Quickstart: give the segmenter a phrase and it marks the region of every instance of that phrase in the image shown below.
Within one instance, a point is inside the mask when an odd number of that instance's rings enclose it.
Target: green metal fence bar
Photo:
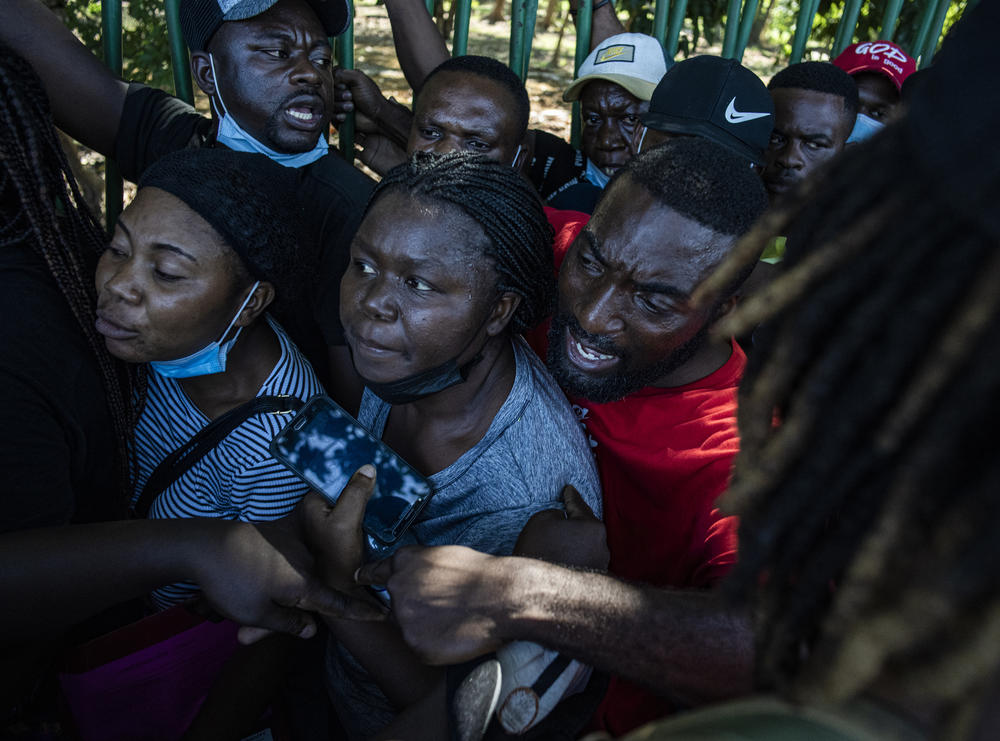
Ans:
[[[524,48],[527,4],[527,0],[512,0],[511,6],[510,25],[509,52],[508,65],[521,80],[525,80],[524,53]]]
[[[925,44],[920,54],[919,65],[921,69],[925,68],[930,65],[936,50],[950,4],[949,0],[939,0],[938,6]]]
[[[735,58],[741,61],[744,55],[747,46],[754,22],[756,18],[759,0],[748,0],[741,19],[735,52]]]
[[[948,0],[929,0],[921,15],[917,33],[913,41],[912,47],[909,51],[911,56],[915,58],[919,56],[926,43],[937,7],[942,2],[947,3]]]
[[[574,79],[580,67],[590,51],[590,42],[592,31],[593,0],[580,0],[576,20],[576,42],[574,64]],[[580,106],[578,100],[572,105],[571,144],[575,147],[579,148],[581,135]]]
[[[847,0],[837,29],[832,56],[834,57],[838,55],[851,43],[854,36],[858,20],[861,4],[861,0]]]
[[[529,71],[538,10],[538,0],[527,0],[525,10],[525,20],[523,32],[523,79],[526,79]]]
[[[818,3],[813,0],[801,0],[799,12],[797,18],[795,30],[793,38],[792,50],[789,62],[792,64],[798,63],[802,58],[818,7]]]
[[[733,58],[737,41],[737,37],[740,18],[741,4],[741,0],[729,0],[728,6],[726,23],[721,55],[724,58]]]
[[[653,30],[653,35],[660,43],[666,49],[666,40],[667,26],[670,7],[670,0],[656,0],[654,13]]]
[[[889,0],[886,5],[881,24],[881,28],[879,34],[879,39],[891,41],[895,33],[896,26],[903,4],[903,0]]]
[[[102,44],[105,63],[115,75],[121,77],[123,69],[122,46],[122,7],[121,0],[104,0],[101,4],[102,26]],[[105,197],[106,225],[110,233],[122,209],[123,187],[120,172],[116,161],[108,157],[105,161]]]
[[[453,0],[453,11],[455,15],[453,40],[452,49],[452,56],[463,56],[467,54],[469,30],[471,14],[471,0]]]
[[[435,0],[426,0],[425,4],[429,15],[433,18],[434,16],[435,4]]]
[[[179,10],[180,0],[165,0],[164,5],[165,9],[175,94],[190,105],[194,104],[193,92],[189,58],[187,50],[180,27],[179,18]]]
[[[352,22],[344,33],[333,40],[338,65],[345,69],[354,69],[354,26]],[[345,121],[339,125],[339,147],[342,154],[349,163],[353,163],[354,157],[355,122],[353,113],[349,113]]]
[[[678,51],[680,33],[685,15],[688,0],[675,0],[671,8],[670,14],[670,18],[665,47],[667,56],[671,60],[675,58]]]

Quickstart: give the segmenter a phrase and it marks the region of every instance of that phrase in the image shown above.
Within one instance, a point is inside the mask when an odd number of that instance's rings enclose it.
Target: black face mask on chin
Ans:
[[[490,314],[479,326],[472,338],[456,356],[436,366],[397,380],[383,383],[371,381],[361,376],[361,380],[367,388],[388,404],[395,405],[410,403],[447,389],[466,381],[473,367],[482,360],[484,350],[491,337],[487,337],[479,351],[467,362],[459,366],[457,360],[471,345],[475,338],[492,317],[492,308]]]

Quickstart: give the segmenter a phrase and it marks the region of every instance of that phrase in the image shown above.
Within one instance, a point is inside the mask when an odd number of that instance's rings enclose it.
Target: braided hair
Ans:
[[[761,220],[711,280],[721,287],[774,233],[789,235],[784,273],[716,327],[728,337],[766,320],[768,339],[749,365],[739,392],[741,449],[723,506],[742,516],[739,562],[728,585],[731,595],[754,604],[759,621],[757,662],[759,684],[814,701],[847,700],[886,678],[917,701],[950,710],[938,731],[951,738],[966,737],[988,682],[1000,664],[1000,465],[990,430],[1000,414],[1000,215],[1000,152],[992,144],[1000,119],[1000,96],[986,78],[991,41],[984,30],[1000,20],[995,3],[961,23],[965,33],[928,77],[927,95],[916,101],[907,119],[836,160],[822,182],[812,181]]]
[[[493,262],[498,276],[497,291],[515,293],[522,299],[511,322],[515,332],[522,332],[537,325],[551,310],[554,294],[552,232],[537,194],[528,182],[512,168],[466,152],[455,152],[441,155],[416,151],[407,162],[392,169],[377,186],[368,204],[367,209],[388,190],[402,190],[411,195],[458,207],[482,228],[487,238],[485,253]]]
[[[131,492],[130,448],[135,416],[132,393],[135,389],[140,399],[144,381],[140,368],[129,369],[110,355],[103,339],[95,329],[95,291],[93,277],[97,259],[106,246],[105,233],[84,202],[53,127],[47,98],[41,83],[29,64],[6,47],[0,47],[0,155],[0,249],[25,244],[43,260],[73,314],[95,357],[103,383],[116,438],[121,490],[124,498]]]

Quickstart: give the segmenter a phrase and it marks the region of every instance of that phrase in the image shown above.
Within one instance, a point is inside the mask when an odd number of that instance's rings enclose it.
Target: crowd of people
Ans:
[[[581,103],[581,147],[530,126],[530,100],[521,79],[497,59],[450,56],[422,0],[385,0],[400,65],[414,92],[412,110],[384,96],[362,71],[333,69],[329,39],[346,30],[353,11],[343,0],[181,0],[180,19],[195,81],[212,103],[207,117],[166,92],[115,78],[38,0],[7,0],[0,8],[0,300],[8,307],[0,362],[4,515],[0,518],[3,738],[158,739],[452,739],[991,739],[1000,729],[993,701],[1000,685],[1000,560],[994,558],[999,470],[989,452],[990,421],[1000,406],[1000,381],[988,356],[1000,345],[1000,162],[990,136],[1000,124],[1000,94],[988,78],[991,33],[1000,29],[997,2],[970,8],[926,72],[891,41],[855,43],[830,61],[793,63],[765,82],[737,61],[703,54],[673,63],[654,38],[624,30],[609,0],[593,4],[591,51],[563,98]],[[272,442],[316,395],[329,395],[429,482],[433,496],[393,543],[372,539],[361,523],[380,476],[365,464],[337,496],[323,496],[274,456]],[[82,199],[55,127],[116,161],[139,190],[108,235]],[[366,174],[328,145],[330,127],[353,112]],[[166,661],[133,661],[151,675],[138,682],[121,660],[158,647]],[[179,632],[140,646],[134,636],[171,620]],[[88,675],[77,666],[98,645],[114,654]]]

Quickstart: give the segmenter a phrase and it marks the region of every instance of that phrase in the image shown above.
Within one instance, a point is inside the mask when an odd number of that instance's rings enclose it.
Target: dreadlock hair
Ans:
[[[857,114],[859,107],[859,98],[857,86],[852,77],[834,64],[827,62],[810,62],[795,63],[775,74],[768,84],[768,90],[793,88],[831,94],[843,98],[845,115],[850,117],[852,121]]]
[[[515,293],[522,299],[511,322],[514,332],[522,332],[537,325],[551,311],[554,295],[553,261],[551,241],[553,233],[536,192],[528,182],[509,166],[486,160],[483,156],[460,152],[438,155],[416,151],[407,162],[392,169],[377,186],[369,201],[366,211],[387,191],[401,190],[413,196],[457,207],[481,227],[487,238],[485,253],[493,262],[498,275],[497,291]]]
[[[902,123],[836,159],[823,182],[812,182],[764,217],[708,282],[723,286],[740,267],[740,257],[756,253],[772,234],[790,234],[784,274],[716,326],[725,337],[767,320],[771,340],[752,357],[738,395],[741,448],[723,507],[741,516],[740,559],[728,584],[730,594],[755,606],[758,632],[757,672],[760,684],[812,701],[838,702],[862,693],[878,680],[889,679],[918,703],[950,709],[936,731],[944,738],[967,738],[985,687],[1000,665],[1000,467],[990,431],[1000,412],[1000,212],[1000,151],[990,145],[1000,121],[1000,96],[986,79],[991,42],[986,31],[1000,20],[997,6],[976,8],[960,25],[963,33],[926,80],[927,89]]]
[[[25,245],[43,260],[73,314],[95,357],[103,383],[116,440],[123,509],[131,490],[130,452],[136,407],[133,403],[133,390],[140,404],[145,384],[141,369],[130,369],[109,355],[103,337],[95,330],[96,300],[93,276],[97,259],[107,244],[103,230],[86,206],[69,166],[52,123],[48,101],[41,82],[28,63],[5,46],[0,46],[0,165],[0,249]]]
[[[490,57],[471,55],[465,55],[447,59],[431,71],[424,80],[419,91],[415,95],[414,106],[420,97],[420,93],[431,79],[438,74],[444,72],[464,73],[478,76],[495,82],[503,86],[509,92],[518,129],[518,140],[522,139],[527,131],[530,113],[530,100],[523,81],[505,64]]]
[[[713,141],[699,137],[679,137],[665,142],[629,160],[614,178],[627,177],[644,189],[660,203],[722,235],[740,236],[746,233],[768,206],[766,191],[759,176],[750,168],[746,159]],[[755,266],[756,258],[747,258],[743,268],[715,297],[720,304],[736,292]]]

